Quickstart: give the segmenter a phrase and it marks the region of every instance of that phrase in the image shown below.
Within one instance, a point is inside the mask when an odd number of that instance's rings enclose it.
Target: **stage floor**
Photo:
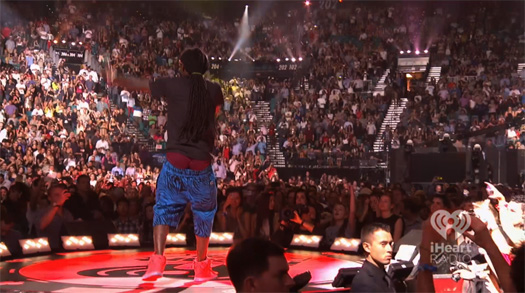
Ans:
[[[195,257],[195,252],[181,248],[168,248],[166,251],[167,263],[164,277],[154,282],[142,282],[141,277],[145,271],[151,251],[137,250],[106,250],[98,251],[61,253],[0,262],[0,291],[7,291],[87,292],[117,293],[122,292],[235,292],[229,280],[225,263],[228,248],[210,248],[209,256],[213,261],[214,270],[219,271],[219,278],[215,280],[201,283],[193,282],[193,274],[192,263]],[[291,277],[309,270],[312,274],[312,280],[305,290],[310,291],[335,289],[330,285],[340,268],[360,267],[362,262],[360,257],[329,252],[325,253],[302,251],[287,251],[286,256],[290,266],[290,273]]]

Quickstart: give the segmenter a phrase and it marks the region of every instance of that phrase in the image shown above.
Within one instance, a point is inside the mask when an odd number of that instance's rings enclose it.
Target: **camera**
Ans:
[[[282,210],[281,215],[281,220],[288,221],[290,221],[295,217],[294,212],[297,212],[300,216],[309,212],[308,206],[304,205],[298,205],[292,209],[288,208]]]

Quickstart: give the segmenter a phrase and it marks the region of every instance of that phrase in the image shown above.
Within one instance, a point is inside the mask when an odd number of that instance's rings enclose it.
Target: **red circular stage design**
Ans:
[[[109,292],[123,292],[122,289],[133,289],[125,292],[135,292],[164,290],[170,288],[170,292],[209,288],[227,290],[231,290],[232,286],[228,278],[225,262],[228,248],[211,248],[208,255],[212,261],[214,269],[219,272],[219,279],[203,283],[193,283],[193,263],[195,256],[195,252],[180,248],[171,248],[166,250],[165,254],[167,261],[164,277],[153,283],[144,283],[141,278],[145,271],[151,252],[132,250],[115,250],[63,253],[58,255],[59,259],[45,259],[41,262],[41,258],[29,259],[22,263],[15,263],[21,266],[17,271],[9,268],[10,263],[2,264],[2,287],[6,289],[31,289],[26,287],[29,283],[38,283],[39,290],[61,292],[80,290],[84,292],[105,288]],[[313,276],[311,283],[331,283],[340,268],[359,266],[359,263],[347,260],[354,257],[331,253],[303,252],[287,252],[286,256],[290,267],[290,275],[294,276],[307,270],[311,271]],[[11,272],[6,275],[8,268]]]

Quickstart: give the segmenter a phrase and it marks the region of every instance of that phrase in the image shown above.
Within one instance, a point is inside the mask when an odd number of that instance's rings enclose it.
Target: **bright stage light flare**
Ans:
[[[109,246],[140,246],[138,234],[108,234]]]
[[[7,247],[4,243],[5,242],[0,242],[0,257],[12,256],[11,255],[11,254],[8,248]]]
[[[63,236],[61,237],[63,245],[63,246],[65,250],[87,250],[94,249],[93,241],[91,236]]]
[[[349,239],[340,237],[335,240],[330,249],[334,251],[346,251],[357,252],[360,244],[360,239]]]
[[[23,249],[23,254],[30,254],[40,252],[47,252],[51,251],[48,240],[48,238],[43,238],[27,239],[19,240],[19,244]]]
[[[314,235],[305,235],[295,234],[292,241],[290,245],[293,247],[303,247],[314,248],[318,248],[319,244],[321,240],[321,237]]]
[[[233,244],[233,233],[227,232],[222,233],[212,232],[210,238],[210,244],[219,245],[229,245]]]
[[[181,233],[170,233],[169,235],[168,233],[166,244],[169,245],[182,245],[182,246],[186,245],[186,235]]]

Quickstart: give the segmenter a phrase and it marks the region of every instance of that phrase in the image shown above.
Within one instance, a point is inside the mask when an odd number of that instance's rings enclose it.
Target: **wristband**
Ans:
[[[63,206],[56,203],[55,204],[54,202],[53,207],[61,207]]]
[[[437,271],[437,267],[435,266],[433,266],[429,264],[420,264],[418,267],[418,271],[426,271],[435,272]]]

